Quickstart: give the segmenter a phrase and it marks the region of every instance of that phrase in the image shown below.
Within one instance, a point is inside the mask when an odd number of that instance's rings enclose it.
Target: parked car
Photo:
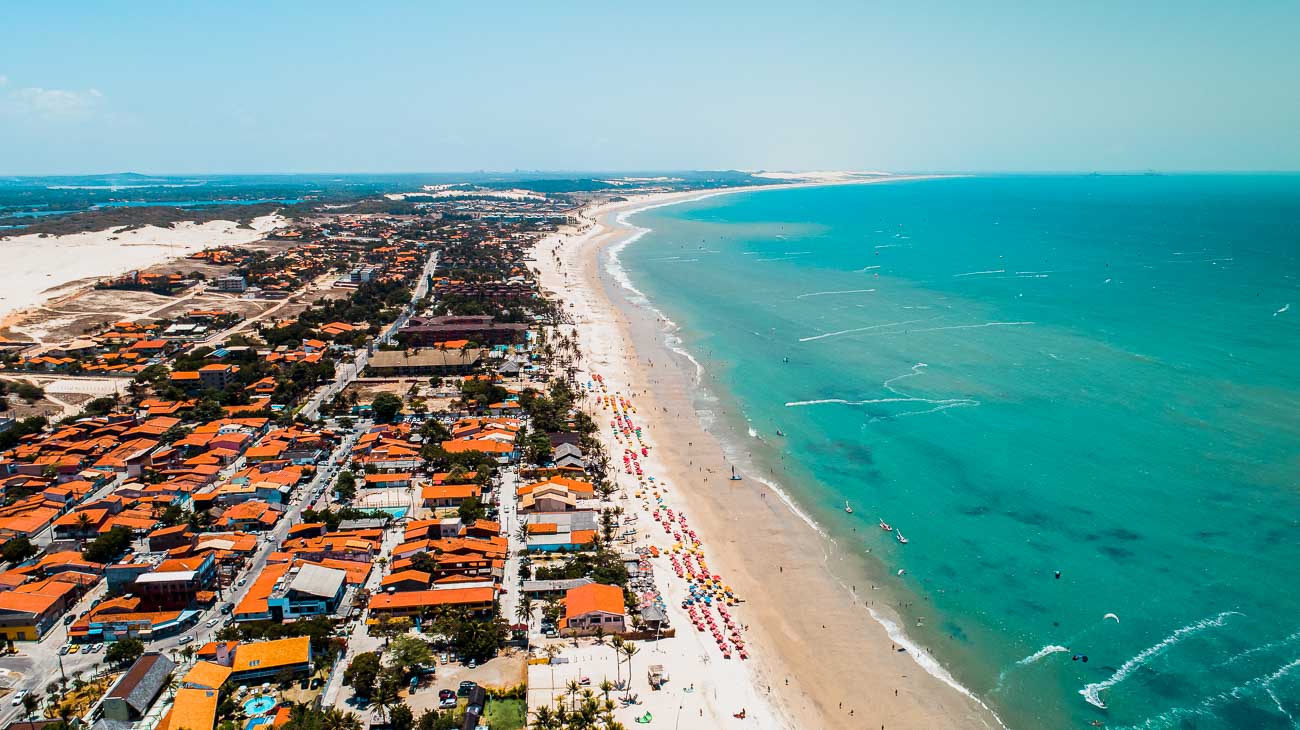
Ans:
[[[451,709],[456,707],[457,703],[457,699],[453,692],[451,697],[440,700],[438,705],[439,709]]]
[[[467,696],[478,686],[476,682],[470,681],[462,681],[459,685],[457,692],[457,696]]]
[[[74,621],[76,617],[71,613],[64,617],[64,621],[63,621],[65,625],[70,625]]]
[[[185,645],[193,642],[194,638],[192,635],[188,635],[181,638],[178,643],[180,645]]]
[[[80,646],[76,645],[71,645],[69,650],[69,654],[77,654],[80,650]]]
[[[58,654],[62,656],[68,654],[70,648],[69,645],[64,645],[60,647]]]
[[[478,665],[476,659],[471,657],[466,665],[470,669],[475,669]]]

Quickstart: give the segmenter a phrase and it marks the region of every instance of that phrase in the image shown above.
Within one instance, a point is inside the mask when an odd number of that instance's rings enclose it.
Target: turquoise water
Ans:
[[[377,511],[385,512],[398,519],[405,517],[408,511],[408,508],[402,507],[390,507],[388,508],[379,508]]]
[[[260,715],[274,709],[277,703],[276,698],[269,696],[256,696],[244,702],[243,707],[246,715]]]
[[[740,443],[845,549],[863,550],[869,579],[889,585],[910,633],[1014,728],[1076,728],[1096,719],[1109,727],[1290,728],[1300,716],[1300,229],[1300,178],[1294,176],[968,177],[964,178],[747,193],[645,211],[630,220],[653,231],[618,254],[632,282],[681,327],[683,346],[703,365],[705,385]],[[907,534],[907,546],[876,527],[880,518]]]

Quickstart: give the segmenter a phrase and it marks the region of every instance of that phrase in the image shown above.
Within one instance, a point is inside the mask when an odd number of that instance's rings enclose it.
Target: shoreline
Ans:
[[[927,653],[909,644],[898,620],[888,609],[864,605],[852,587],[834,573],[835,541],[777,485],[757,476],[753,467],[741,469],[745,481],[730,482],[723,473],[727,465],[746,466],[715,428],[732,428],[727,422],[705,425],[695,407],[703,368],[685,349],[669,342],[676,326],[633,286],[619,265],[618,253],[650,231],[627,222],[629,217],[644,210],[739,192],[922,179],[936,176],[896,176],[651,195],[593,207],[582,215],[589,227],[576,234],[558,234],[542,241],[536,252],[565,256],[541,268],[543,285],[571,306],[577,322],[591,371],[600,373],[618,389],[636,394],[654,435],[672,430],[671,454],[656,448],[656,473],[665,473],[684,498],[714,563],[743,597],[764,597],[741,605],[737,613],[748,625],[755,658],[745,666],[749,681],[761,696],[770,690],[774,727],[860,727],[881,723],[886,727],[1002,727],[995,713],[961,686]],[[613,330],[614,347],[598,341],[606,328]],[[774,574],[769,556],[780,555]]]

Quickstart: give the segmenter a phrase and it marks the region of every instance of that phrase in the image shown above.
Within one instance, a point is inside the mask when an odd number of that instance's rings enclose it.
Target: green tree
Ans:
[[[355,498],[357,490],[356,483],[356,476],[350,471],[341,471],[336,482],[335,489],[341,501],[348,502]]]
[[[457,512],[462,524],[469,525],[475,521],[483,518],[486,514],[486,509],[477,497],[470,496],[462,501]]]
[[[112,527],[109,532],[102,534],[83,549],[82,554],[86,560],[98,563],[109,563],[124,553],[130,546],[133,539],[132,529],[122,526]]]
[[[390,393],[379,393],[372,402],[371,406],[374,417],[377,422],[386,423],[390,422],[395,418],[402,408],[402,400],[397,396]]]
[[[224,414],[222,407],[216,400],[209,398],[205,398],[198,403],[194,408],[191,415],[200,423],[204,423],[220,419]]]
[[[403,704],[398,704],[389,711],[389,724],[393,730],[412,730],[414,723],[413,713],[407,705]]]
[[[27,537],[21,535],[8,540],[0,550],[0,555],[5,560],[12,563],[17,564],[37,554],[38,550],[30,541]]]
[[[138,639],[122,639],[112,643],[105,652],[105,660],[113,664],[122,665],[132,663],[143,654],[145,648],[143,642]]]
[[[345,671],[343,677],[344,684],[350,686],[358,697],[370,698],[374,695],[377,687],[377,681],[381,666],[379,654],[372,652],[367,652],[356,656]]]
[[[433,664],[433,652],[428,643],[418,637],[407,634],[403,634],[392,639],[388,648],[390,666],[395,668],[407,675],[415,671],[418,666]]]

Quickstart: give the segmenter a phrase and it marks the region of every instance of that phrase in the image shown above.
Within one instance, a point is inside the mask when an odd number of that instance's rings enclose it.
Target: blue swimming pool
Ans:
[[[391,507],[389,508],[381,508],[376,511],[386,512],[396,518],[400,518],[405,517],[409,509],[405,507]]]
[[[258,727],[266,725],[272,725],[274,722],[274,717],[270,716],[261,716],[250,719],[246,724],[245,730],[256,730]]]
[[[257,696],[245,701],[243,706],[245,713],[250,716],[257,716],[272,710],[277,704],[275,698],[268,696]]]

